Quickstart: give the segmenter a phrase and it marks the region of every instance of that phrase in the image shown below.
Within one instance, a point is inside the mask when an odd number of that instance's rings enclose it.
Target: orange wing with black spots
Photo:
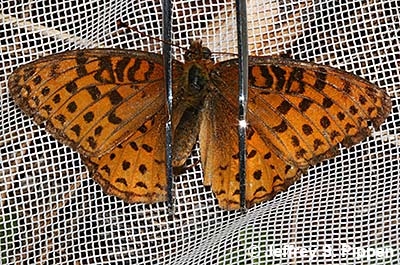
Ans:
[[[246,202],[249,205],[272,198],[277,192],[285,189],[297,179],[308,167],[337,154],[340,143],[347,147],[354,145],[370,135],[369,122],[377,129],[391,111],[391,102],[389,96],[373,84],[346,72],[326,66],[301,62],[285,58],[261,57],[250,57],[249,62],[249,84],[248,105]],[[218,63],[210,75],[216,92],[209,100],[210,109],[205,115],[200,140],[207,184],[211,184],[221,206],[228,209],[238,209],[240,200],[238,172],[239,168],[238,152],[237,119],[238,107],[237,103],[238,87],[238,74],[237,59]]]
[[[103,49],[92,50],[71,51],[43,58],[19,68],[12,74],[9,80],[10,93],[20,108],[38,123],[46,123],[46,128],[56,139],[78,151],[89,168],[94,178],[103,186],[104,190],[129,202],[153,202],[165,200],[166,192],[165,157],[165,127],[166,117],[163,62],[162,55],[138,51]],[[182,63],[174,61],[174,72],[179,75],[182,69]],[[173,90],[179,93],[179,85]]]
[[[20,108],[38,123],[46,123],[46,128],[57,140],[70,146],[81,154],[93,177],[106,191],[128,202],[157,202],[166,200],[165,139],[165,125],[166,119],[164,79],[162,55],[144,52],[104,49],[96,49],[68,52],[43,58],[19,68],[9,78],[10,93]],[[330,67],[281,58],[261,57],[250,57],[249,62],[249,93],[248,112],[246,201],[248,206],[272,198],[277,192],[287,189],[309,166],[336,155],[339,143],[350,146],[359,142],[370,134],[369,121],[377,128],[387,117],[392,106],[388,95],[369,82],[355,76]],[[174,61],[173,90],[174,94],[172,123],[173,137],[172,154],[174,167],[182,167],[199,135],[205,185],[211,185],[221,207],[227,209],[238,209],[240,204],[237,121],[238,111],[238,68],[237,59],[214,64],[211,59],[211,51],[196,40],[185,53],[186,64]]]

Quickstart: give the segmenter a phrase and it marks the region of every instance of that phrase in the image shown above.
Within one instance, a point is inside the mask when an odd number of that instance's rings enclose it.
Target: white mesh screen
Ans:
[[[289,53],[294,58],[328,64],[356,74],[377,84],[392,97],[393,110],[386,122],[366,140],[333,159],[321,163],[314,167],[286,192],[280,194],[271,201],[260,204],[243,214],[238,211],[227,212],[220,209],[212,192],[202,185],[202,175],[198,166],[177,178],[175,183],[176,207],[174,216],[168,216],[166,204],[127,204],[116,198],[103,193],[101,187],[90,178],[77,153],[55,141],[42,127],[38,127],[17,108],[9,96],[7,88],[7,78],[16,67],[43,56],[71,49],[101,47],[128,48],[160,52],[160,42],[117,28],[116,22],[119,18],[151,36],[160,37],[162,30],[162,5],[156,1],[102,0],[79,1],[71,0],[45,1],[8,1],[0,0],[0,66],[1,109],[0,146],[1,151],[0,200],[0,251],[2,264],[110,264],[120,262],[138,264],[294,264],[315,262],[312,264],[397,264],[400,259],[399,249],[400,243],[400,186],[399,182],[400,124],[399,108],[400,102],[400,3],[396,1],[345,1],[255,0],[248,3],[249,46],[253,55]],[[174,2],[173,41],[185,48],[191,39],[200,39],[214,52],[236,52],[235,7],[232,1],[186,1]],[[182,51],[175,50],[177,60],[182,60]],[[194,151],[193,162],[198,159]]]

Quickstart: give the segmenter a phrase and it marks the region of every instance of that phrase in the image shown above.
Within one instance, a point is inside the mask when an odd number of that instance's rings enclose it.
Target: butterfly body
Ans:
[[[208,49],[203,51],[203,48],[200,42],[194,42],[191,47],[187,52],[185,56],[185,62],[181,79],[179,83],[180,86],[178,90],[181,91],[180,95],[177,95],[173,105],[173,113],[177,115],[179,121],[174,122],[173,145],[172,150],[173,166],[178,168],[183,166],[190,154],[194,145],[197,141],[201,126],[202,114],[204,110],[206,97],[211,93],[211,86],[209,74],[214,64],[210,59],[211,53]]]
[[[138,51],[106,49],[90,49],[67,52],[43,58],[16,69],[9,79],[10,94],[21,109],[39,123],[46,123],[46,128],[56,139],[78,151],[93,177],[107,193],[114,195],[129,203],[138,202],[153,203],[167,200],[167,189],[165,163],[165,125],[167,118],[165,100],[163,55]],[[368,121],[377,129],[390,113],[391,107],[390,97],[375,85],[354,75],[326,66],[284,58],[264,57],[249,57],[249,96],[247,120],[246,201],[248,206],[270,199],[296,181],[308,167],[337,154],[339,144],[349,147],[365,139],[371,132]],[[211,185],[221,207],[228,210],[240,208],[239,176],[238,117],[238,60],[234,59],[217,63],[212,62],[210,50],[195,40],[185,55],[185,63],[173,60],[173,111],[172,116],[173,138],[173,167],[181,167],[189,156],[194,144],[199,139],[202,165],[205,185]]]

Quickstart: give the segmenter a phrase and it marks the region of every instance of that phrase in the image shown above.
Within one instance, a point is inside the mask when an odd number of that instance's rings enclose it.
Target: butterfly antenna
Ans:
[[[117,27],[120,28],[125,28],[130,30],[139,34],[143,37],[148,38],[155,41],[160,42],[171,45],[171,46],[176,47],[185,51],[188,51],[188,49],[180,46],[171,42],[169,42],[159,38],[151,36],[141,31],[136,27],[134,27],[130,26],[127,22],[123,22],[120,20],[118,20],[117,23]]]

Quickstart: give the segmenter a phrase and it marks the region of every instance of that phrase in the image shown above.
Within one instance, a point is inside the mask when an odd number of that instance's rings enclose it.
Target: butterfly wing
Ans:
[[[326,66],[296,61],[286,58],[260,57],[249,57],[249,86],[247,148],[247,165],[246,198],[248,205],[271,198],[278,191],[284,189],[298,178],[308,167],[337,154],[339,142],[347,147],[356,144],[370,135],[369,121],[377,128],[387,117],[391,108],[390,99],[386,93],[365,80],[343,71]],[[215,94],[219,95],[221,101],[226,101],[224,108],[216,116],[217,122],[203,125],[205,131],[211,131],[203,139],[203,145],[216,145],[215,149],[225,149],[229,145],[235,145],[222,160],[215,157],[206,167],[207,184],[212,184],[214,191],[223,207],[233,209],[239,207],[239,192],[237,148],[237,120],[230,119],[229,123],[233,122],[234,126],[228,124],[228,114],[236,117],[238,112],[237,93],[238,81],[234,78],[238,76],[237,59],[218,63],[211,75],[215,88]],[[219,130],[223,132],[224,136],[218,135]],[[216,135],[224,140],[219,141]]]
[[[91,50],[72,51],[43,58],[18,68],[9,78],[9,89],[18,106],[38,123],[46,123],[46,128],[56,139],[78,151],[88,166],[93,176],[103,187],[108,192],[128,201],[160,201],[164,197],[166,181],[164,160],[165,154],[165,131],[164,126],[166,118],[163,62],[162,55],[137,51],[106,49],[93,49]],[[182,64],[174,60],[174,73],[179,76],[182,69]],[[174,91],[179,92],[179,86]]]
[[[204,173],[204,185],[211,185],[221,207],[225,209],[231,210],[240,208],[239,170],[238,127],[238,110],[236,106],[232,105],[220,94],[214,94],[207,98],[207,107],[203,113],[202,122],[199,135],[201,156]],[[296,180],[297,180],[301,172],[297,167],[287,164],[284,160],[280,159],[270,146],[263,140],[250,124],[247,126],[247,159],[246,200],[249,207],[255,203],[270,199],[279,191],[284,190]]]

